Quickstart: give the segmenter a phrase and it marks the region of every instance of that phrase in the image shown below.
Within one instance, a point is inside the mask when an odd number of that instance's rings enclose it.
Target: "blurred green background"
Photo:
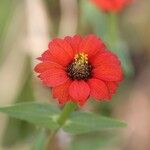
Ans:
[[[0,0],[0,106],[9,105],[17,102],[36,101],[49,101],[55,105],[58,104],[51,97],[49,89],[43,87],[33,71],[33,67],[37,62],[36,58],[47,48],[47,43],[54,37],[63,37],[67,35],[72,35],[77,34],[86,35],[92,33],[96,34],[102,38],[107,44],[108,47],[119,56],[124,70],[125,78],[118,91],[111,102],[95,102],[91,100],[83,109],[108,116],[112,116],[126,121],[128,125],[126,129],[114,131],[95,133],[78,136],[73,137],[62,132],[59,133],[55,143],[54,141],[54,150],[150,150],[150,145],[149,141],[150,137],[150,55],[150,0],[137,0],[118,14],[117,41],[117,45],[113,46],[107,41],[108,33],[108,26],[107,15],[102,12],[97,8],[88,0]],[[33,145],[33,141],[41,143],[44,138],[43,133],[39,133],[38,129],[32,125],[26,122],[10,118],[0,114],[0,150],[30,150]],[[32,148],[37,150],[42,148]]]

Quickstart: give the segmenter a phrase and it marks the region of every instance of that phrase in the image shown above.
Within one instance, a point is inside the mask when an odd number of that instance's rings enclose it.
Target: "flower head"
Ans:
[[[106,46],[103,43],[101,39],[94,35],[89,35],[85,37],[81,37],[80,35],[76,35],[72,37],[66,37],[63,39],[56,38],[50,42],[47,50],[38,58],[42,62],[36,65],[35,70],[39,74],[39,78],[43,81],[43,84],[49,87],[52,87],[52,93],[54,97],[58,99],[59,102],[63,104],[69,101],[73,101],[81,105],[85,103],[90,96],[98,100],[111,99],[112,96],[116,91],[119,82],[123,79],[122,70],[120,64],[120,62],[115,54],[107,50]]]
[[[133,0],[90,0],[95,4],[101,9],[106,12],[117,12],[121,10],[128,4]]]

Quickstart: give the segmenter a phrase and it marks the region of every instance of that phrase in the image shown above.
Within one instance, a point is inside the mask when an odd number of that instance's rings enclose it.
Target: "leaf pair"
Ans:
[[[20,103],[12,106],[4,107],[2,107],[0,108],[0,112],[2,112],[12,117],[26,121],[34,124],[37,126],[43,127],[44,128],[48,128],[53,130],[59,128],[59,123],[58,125],[57,120],[60,114],[60,110],[55,108],[49,104],[33,103]],[[91,113],[81,112],[74,112],[68,119],[65,123],[63,127],[62,126],[63,130],[69,133],[75,134],[79,134],[97,131],[104,129],[109,129],[122,127],[126,126],[124,125],[126,124],[120,121],[104,117],[96,115]]]

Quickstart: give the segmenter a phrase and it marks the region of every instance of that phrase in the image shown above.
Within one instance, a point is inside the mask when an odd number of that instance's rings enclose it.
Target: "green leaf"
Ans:
[[[31,103],[21,103],[11,106],[5,107],[1,107],[0,109],[0,112],[2,112],[12,117],[23,120],[27,121],[34,124],[38,126],[44,127],[52,129],[54,129],[58,128],[59,125],[56,123],[56,119],[59,113],[59,110],[55,108],[49,104]]]
[[[100,116],[90,113],[80,112],[76,112],[67,120],[63,128],[65,131],[70,133],[77,134],[89,133],[90,132],[98,131],[106,129],[110,129],[117,128],[125,127],[126,125],[125,123],[118,120],[112,119],[106,117]]]

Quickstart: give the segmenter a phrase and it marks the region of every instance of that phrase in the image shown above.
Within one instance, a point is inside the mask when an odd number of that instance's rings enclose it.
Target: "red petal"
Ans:
[[[69,89],[69,93],[71,97],[76,101],[74,102],[80,103],[78,104],[83,105],[86,101],[88,98],[90,93],[90,89],[88,85],[85,81],[78,81],[76,80],[72,82]]]
[[[52,91],[54,98],[57,98],[61,104],[63,104],[70,100],[69,89],[71,82],[69,79],[68,81],[61,85],[53,88]]]
[[[61,65],[65,66],[70,63],[74,56],[73,54],[73,50],[69,44],[64,40],[60,39],[54,39],[53,41],[49,43],[49,50],[52,55],[55,59],[59,61],[59,64],[63,64]]]
[[[49,50],[46,50],[42,55],[42,56],[38,58],[38,60],[45,61],[51,61],[52,56]]]
[[[109,90],[110,94],[110,95],[115,94],[118,87],[118,84],[115,82],[106,82],[106,84]]]
[[[65,37],[65,39],[69,44],[70,42],[70,44],[74,51],[74,55],[78,53],[79,51],[79,46],[82,40],[82,37],[80,35],[76,35],[72,37],[69,36]]]
[[[94,97],[94,98],[99,100],[104,99],[108,99],[109,97],[109,93],[108,88],[104,82],[98,79],[96,79],[92,78],[94,79],[89,79],[88,83],[90,87],[91,90],[90,95],[90,96]]]
[[[120,61],[118,59],[116,55],[110,52],[104,52],[106,53],[102,53],[94,56],[91,63],[92,63],[93,66],[96,67],[106,64],[106,65],[109,64],[113,64],[120,65]]]
[[[123,79],[122,70],[120,65],[120,61],[118,59],[116,55],[110,52],[105,52],[107,53],[101,53],[103,54],[94,57],[91,63],[92,63],[92,64],[95,68],[94,70],[93,68],[93,73],[94,77],[107,81],[121,81]]]
[[[122,70],[120,66],[119,65],[109,64],[104,64],[94,69],[93,70],[93,76],[96,78],[106,81],[121,81],[123,78]]]
[[[49,69],[50,70],[44,72],[39,75],[40,78],[46,86],[53,87],[57,86],[61,84],[62,84],[68,80],[68,78],[66,72],[62,69],[53,68]]]
[[[64,68],[60,65],[56,63],[47,61],[45,62],[43,62],[36,65],[34,69],[36,71],[34,72],[41,73],[50,69],[51,68],[53,68],[60,69],[58,68],[62,69]]]
[[[95,68],[94,70],[93,68],[93,73],[94,77],[107,81],[121,81],[123,78],[122,70],[120,65],[120,61],[118,59],[116,55],[110,52],[106,52],[108,53],[103,53],[100,55],[94,57],[91,63],[92,63],[92,64]]]
[[[103,52],[105,50],[105,46],[101,40],[101,39],[97,37],[94,35],[89,35],[85,37],[82,41],[79,48],[81,52],[84,52],[88,54],[89,58],[92,56],[93,56],[97,53],[99,52]]]
[[[50,50],[46,50],[42,55],[42,56],[37,59],[40,60],[44,62],[46,61],[50,61],[55,62],[62,65],[62,63],[56,58],[51,54]]]
[[[130,3],[131,3],[132,0],[93,0],[91,1],[101,9],[104,11],[106,11],[113,12],[111,11],[116,12],[117,12],[121,10],[122,10],[123,7]]]

